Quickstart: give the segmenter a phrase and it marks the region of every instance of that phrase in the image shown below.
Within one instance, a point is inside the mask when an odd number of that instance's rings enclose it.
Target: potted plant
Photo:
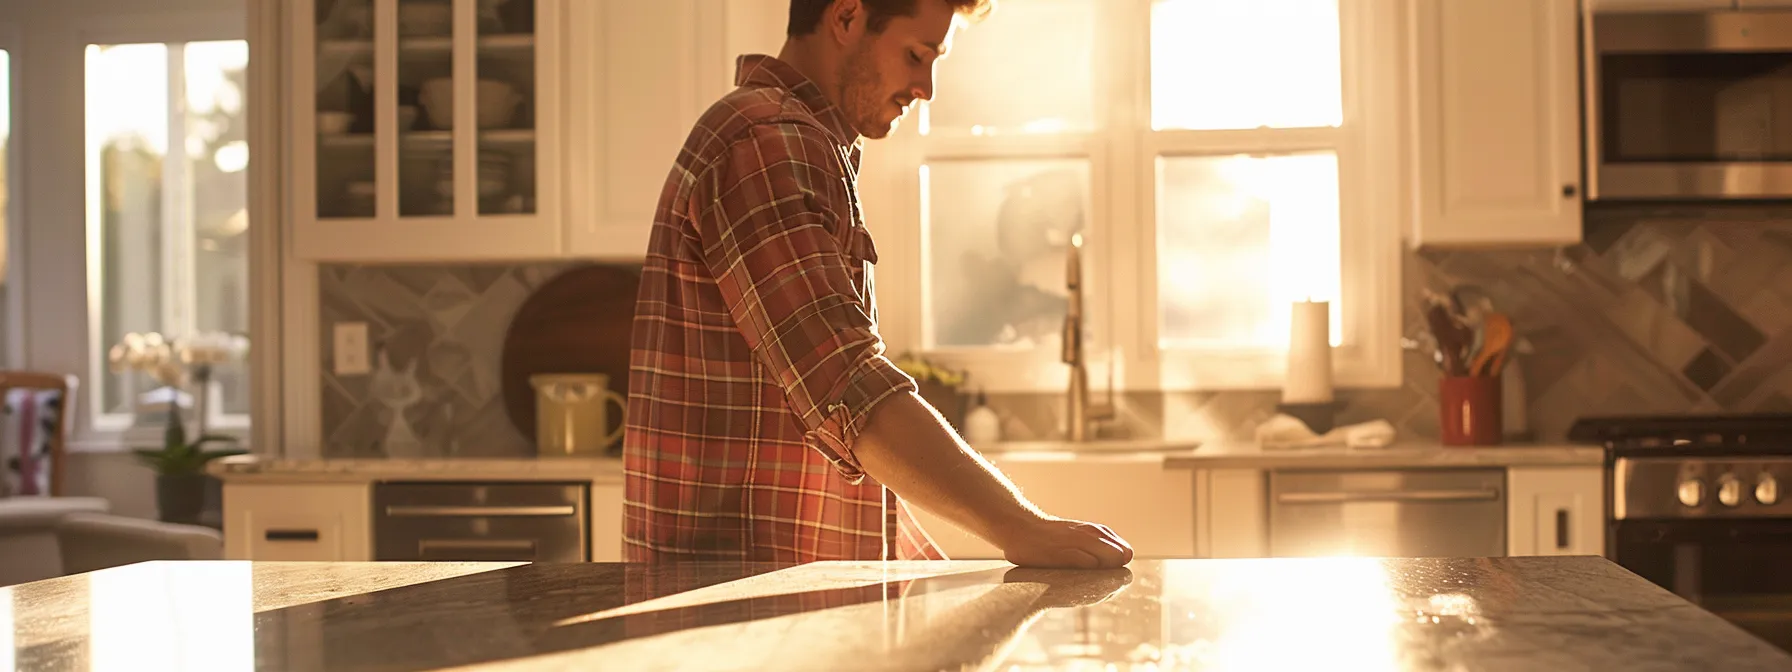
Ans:
[[[945,367],[913,353],[904,353],[893,360],[898,368],[915,380],[917,387],[917,394],[934,407],[953,428],[963,432],[968,400],[963,388],[969,376],[966,372]]]
[[[109,353],[113,371],[146,371],[164,385],[161,396],[165,400],[165,426],[160,448],[134,450],[139,460],[156,472],[156,488],[159,517],[163,522],[199,524],[212,478],[204,473],[205,465],[213,459],[247,452],[235,446],[235,437],[206,433],[207,407],[212,367],[240,357],[247,347],[246,338],[220,333],[200,334],[170,343],[157,333],[137,334],[129,334]],[[193,409],[198,430],[191,441],[182,411],[182,389],[190,380],[195,386]],[[209,444],[233,444],[226,448],[207,449]]]

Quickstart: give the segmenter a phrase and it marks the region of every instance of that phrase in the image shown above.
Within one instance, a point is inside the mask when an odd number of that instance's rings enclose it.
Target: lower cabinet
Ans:
[[[370,486],[365,483],[319,484],[226,484],[224,488],[224,530],[226,558],[263,561],[355,561],[371,559]]]
[[[374,559],[372,484],[368,482],[275,484],[265,483],[230,483],[224,484],[224,550],[226,559],[266,561],[370,561]],[[622,562],[622,509],[623,487],[621,483],[592,483],[589,492],[589,555],[596,562]]]
[[[1553,555],[1604,555],[1604,473],[1602,467],[1521,468],[1513,467],[1507,473],[1508,507],[1508,554],[1514,556]]]
[[[1129,460],[1057,461],[1005,460],[998,454],[989,457],[1015,484],[1025,496],[1049,515],[1104,524],[1132,544],[1137,558],[1185,558],[1195,556],[1194,493],[1189,471],[1164,469],[1160,462]],[[911,506],[923,528],[950,559],[1002,559],[998,548],[929,512]]]
[[[1600,465],[1555,467],[1508,467],[1505,471],[1504,504],[1504,554],[1508,556],[1566,555],[1604,555],[1604,469]],[[1270,511],[1269,477],[1265,471],[1253,469],[1216,469],[1195,471],[1196,556],[1216,558],[1273,557],[1271,540],[1276,536]],[[1374,518],[1381,523],[1395,525],[1388,502],[1365,502],[1353,505],[1360,517]]]

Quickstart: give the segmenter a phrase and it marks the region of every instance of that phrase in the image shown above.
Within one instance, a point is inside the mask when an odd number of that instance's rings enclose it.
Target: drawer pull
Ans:
[[[573,505],[543,506],[445,506],[423,505],[387,505],[385,515],[395,517],[548,517],[573,516],[578,512]]]
[[[269,529],[264,532],[264,540],[272,542],[291,541],[317,542],[320,536],[319,531],[315,529]]]
[[[1556,512],[1556,546],[1557,550],[1566,550],[1570,548],[1571,539],[1569,527],[1570,521],[1569,511],[1566,509],[1558,509]]]

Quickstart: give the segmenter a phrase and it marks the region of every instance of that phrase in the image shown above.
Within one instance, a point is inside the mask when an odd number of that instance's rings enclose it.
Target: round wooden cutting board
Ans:
[[[501,391],[511,423],[532,442],[536,433],[536,394],[528,379],[538,373],[602,373],[610,376],[610,389],[626,396],[627,390],[632,322],[640,276],[638,267],[595,265],[568,270],[537,289],[521,306],[511,322],[502,351],[501,368]],[[613,408],[610,418],[620,418]]]

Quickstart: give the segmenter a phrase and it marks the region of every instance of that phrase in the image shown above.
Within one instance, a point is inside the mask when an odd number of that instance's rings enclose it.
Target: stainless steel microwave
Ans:
[[[1586,100],[1589,199],[1792,199],[1792,11],[1743,10],[1669,13],[1596,13],[1591,17]]]

